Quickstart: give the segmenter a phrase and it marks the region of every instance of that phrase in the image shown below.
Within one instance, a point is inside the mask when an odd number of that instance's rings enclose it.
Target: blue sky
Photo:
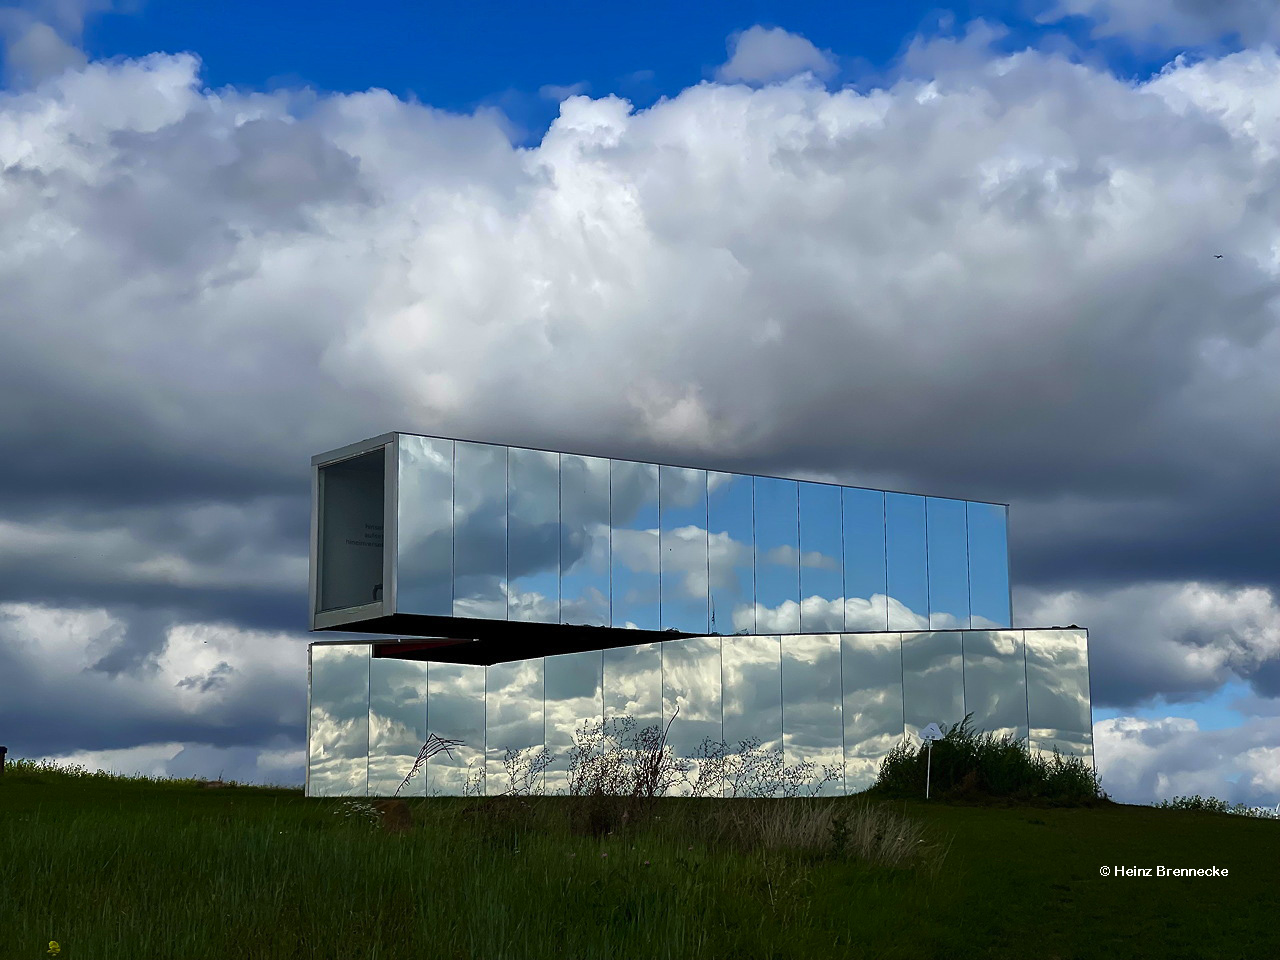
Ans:
[[[1280,800],[1280,512],[1275,491],[1280,325],[1275,153],[1280,150],[1280,12],[1248,0],[1067,0],[940,6],[919,4],[331,5],[30,0],[0,5],[0,444],[24,452],[0,469],[0,724],[14,752],[127,769],[300,783],[305,716],[307,468],[311,454],[393,430],[1009,503],[1015,626],[1089,626],[1099,766],[1116,797],[1137,801],[1193,792],[1273,805]]]
[[[204,81],[214,88],[227,84],[254,89],[307,86],[319,91],[351,93],[376,87],[447,110],[465,112],[487,105],[502,108],[525,140],[539,136],[557,113],[558,101],[548,87],[575,88],[594,97],[615,94],[642,108],[710,77],[714,66],[724,61],[728,37],[753,26],[781,27],[839,55],[840,71],[835,80],[864,87],[884,81],[917,33],[941,33],[980,17],[1005,26],[1009,32],[996,49],[1015,50],[1030,45],[1073,45],[1085,56],[1101,56],[1114,72],[1141,78],[1165,65],[1164,50],[1136,49],[1113,40],[1092,40],[1087,19],[1075,16],[1050,24],[1036,23],[1027,3],[966,3],[947,6],[916,2],[799,5],[759,2],[616,4],[582,3],[501,4],[489,2],[464,5],[415,2],[378,4],[361,17],[342,4],[276,3],[265,16],[262,5],[234,0],[214,6],[162,0],[141,0],[136,10],[104,13],[87,20],[83,48],[91,58],[138,57],[156,51],[198,53]]]

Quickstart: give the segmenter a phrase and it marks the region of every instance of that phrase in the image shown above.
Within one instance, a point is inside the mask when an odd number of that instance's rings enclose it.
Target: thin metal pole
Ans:
[[[928,747],[927,768],[926,787],[926,799],[928,799],[930,794],[931,768],[932,740],[928,740]]]

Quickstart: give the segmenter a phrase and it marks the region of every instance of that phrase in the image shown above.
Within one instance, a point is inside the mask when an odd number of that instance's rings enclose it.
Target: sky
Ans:
[[[1088,626],[1098,767],[1114,799],[1141,803],[1194,792],[1261,806],[1280,804],[1280,504],[1276,495],[1280,268],[1280,8],[1263,0],[1053,0],[937,7],[923,4],[471,5],[270,5],[42,0],[0,6],[0,618],[0,740],[16,755],[117,771],[301,785],[305,753],[309,456],[393,430],[1008,502],[1015,626]]]

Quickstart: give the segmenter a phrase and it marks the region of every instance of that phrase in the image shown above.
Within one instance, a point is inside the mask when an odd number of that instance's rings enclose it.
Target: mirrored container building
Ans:
[[[741,790],[724,771],[742,770],[765,753],[781,754],[786,769],[813,771],[818,793],[849,793],[869,786],[886,751],[930,722],[953,723],[972,712],[977,728],[1024,737],[1033,748],[1093,757],[1086,631],[1012,628],[1006,505],[394,433],[312,458],[310,629],[382,636],[363,640],[317,641],[310,650],[308,796],[506,793],[531,756],[545,752],[535,788],[556,793],[570,786],[569,750],[584,723],[659,725],[688,775],[669,792],[709,791],[701,767],[719,771],[715,796]],[[450,756],[438,756],[401,788],[428,733],[463,742]]]

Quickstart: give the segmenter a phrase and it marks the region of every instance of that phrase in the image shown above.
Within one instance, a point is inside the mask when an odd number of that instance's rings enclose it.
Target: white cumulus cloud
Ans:
[[[820,50],[806,38],[778,27],[768,28],[757,25],[730,37],[730,59],[716,70],[716,79],[727,82],[767,83],[785,79],[808,71],[821,79],[830,79],[838,70],[838,61],[830,51]]]

